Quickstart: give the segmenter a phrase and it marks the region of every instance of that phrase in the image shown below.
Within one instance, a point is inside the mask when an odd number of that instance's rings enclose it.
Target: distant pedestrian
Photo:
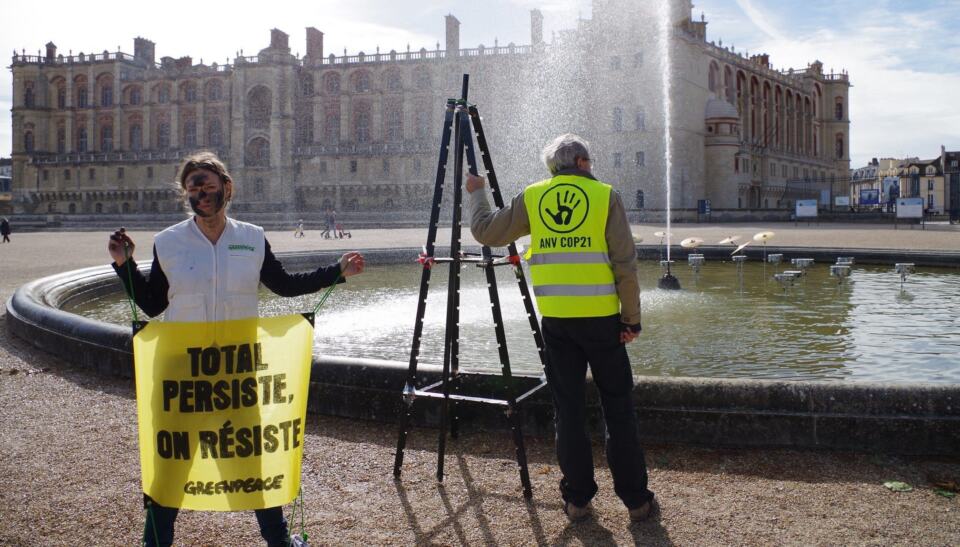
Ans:
[[[328,209],[326,212],[326,225],[325,229],[321,234],[322,237],[328,239],[331,237],[331,232],[335,237],[336,221],[336,211],[333,209]]]
[[[298,219],[298,224],[295,230],[294,235],[295,238],[301,238],[305,237],[303,220],[301,218],[299,221]]]
[[[11,230],[9,220],[4,216],[0,222],[0,234],[2,234],[2,242],[4,243],[11,242],[10,238]]]

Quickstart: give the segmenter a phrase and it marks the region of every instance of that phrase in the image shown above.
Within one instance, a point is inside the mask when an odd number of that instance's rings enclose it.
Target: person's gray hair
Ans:
[[[577,135],[571,133],[567,133],[559,136],[547,145],[543,150],[541,154],[541,159],[551,174],[554,175],[560,171],[577,167],[577,160],[581,158],[586,159],[591,159],[588,151],[589,143],[585,140]]]

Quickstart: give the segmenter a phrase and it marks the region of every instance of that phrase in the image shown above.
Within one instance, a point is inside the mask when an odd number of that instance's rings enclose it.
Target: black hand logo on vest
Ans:
[[[585,192],[580,188],[571,184],[559,184],[552,187],[542,195],[538,206],[541,220],[548,230],[558,233],[568,233],[574,231],[582,225],[589,211],[589,201]]]

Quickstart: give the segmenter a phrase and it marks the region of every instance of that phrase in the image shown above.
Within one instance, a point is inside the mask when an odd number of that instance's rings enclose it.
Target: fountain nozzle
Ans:
[[[666,260],[661,261],[661,266],[665,268],[665,273],[658,281],[657,285],[659,289],[670,290],[680,290],[681,288],[679,281],[676,277],[671,274],[670,267],[672,261]]]

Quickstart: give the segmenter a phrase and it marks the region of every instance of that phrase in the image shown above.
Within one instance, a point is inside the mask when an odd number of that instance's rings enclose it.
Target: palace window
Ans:
[[[89,168],[88,171],[88,179],[91,180],[95,180],[96,176],[96,172],[95,168]]]
[[[184,98],[187,103],[192,103],[197,101],[197,91],[196,86],[193,82],[189,82],[184,85]]]
[[[197,145],[197,125],[196,121],[191,119],[186,121],[184,124],[183,137],[183,145],[187,148],[195,148]]]
[[[32,131],[28,131],[24,133],[24,148],[25,152],[29,153],[33,152],[34,148],[34,135]]]
[[[77,94],[77,106],[80,108],[86,108],[88,105],[88,94],[87,89],[85,85],[81,85],[78,89]]]
[[[163,104],[169,102],[169,89],[166,85],[161,85],[158,91],[158,103]]]
[[[635,117],[635,129],[638,131],[645,131],[645,113],[642,111],[637,111]]]
[[[142,127],[139,125],[131,125],[129,129],[129,146],[130,150],[135,151],[140,151],[142,148]]]
[[[118,167],[117,172],[117,178],[119,179],[123,179],[124,177],[124,168],[122,167]]]
[[[351,160],[349,166],[350,173],[357,173],[358,169],[358,164],[357,160]]]
[[[617,152],[613,153],[613,167],[618,168],[622,167],[622,153],[620,152]]]
[[[414,158],[413,161],[413,169],[414,175],[418,175],[417,176],[421,175],[422,169],[422,163],[420,158]]]
[[[153,168],[152,166],[148,166],[147,169],[147,178],[152,179],[153,177]]]
[[[28,108],[33,108],[35,105],[35,96],[32,82],[28,82],[25,87],[24,92],[24,105]]]
[[[108,152],[112,151],[113,143],[113,134],[111,126],[105,126],[101,128],[101,138],[100,147],[102,152]]]
[[[66,91],[65,87],[59,87],[57,91],[57,107],[60,109],[66,109]]]
[[[71,172],[69,169],[65,169],[63,172],[63,176],[65,180],[71,180]]]
[[[66,152],[66,132],[64,127],[58,127],[57,132],[57,152],[62,154]]]
[[[355,92],[366,92],[370,91],[371,87],[370,82],[370,77],[369,73],[365,71],[361,71],[355,75]]]
[[[207,99],[210,101],[217,101],[221,100],[222,96],[222,88],[221,84],[217,79],[208,83],[207,88]]]
[[[396,71],[392,71],[387,74],[386,79],[386,88],[390,91],[400,91],[402,88],[402,84],[400,76]]]
[[[355,120],[354,118],[355,141],[358,143],[365,143],[369,142],[371,137],[370,132],[370,114],[369,109],[361,106],[354,111]]]
[[[268,167],[270,164],[270,143],[264,138],[258,137],[251,140],[247,145],[245,157],[245,165],[253,167]]]
[[[324,78],[324,87],[327,94],[332,95],[336,95],[340,93],[340,75],[337,73],[329,73]]]
[[[386,137],[389,142],[397,142],[402,140],[402,112],[399,107],[394,107],[387,112],[385,124],[386,126]]]
[[[339,142],[340,136],[340,112],[338,108],[330,108],[326,111],[324,125],[324,142],[327,144],[335,144]]]
[[[314,82],[312,74],[304,74],[301,78],[301,92],[304,97],[309,97],[314,95]]]
[[[623,113],[622,108],[618,107],[614,107],[612,115],[612,126],[613,130],[618,132],[623,130]]]
[[[112,106],[113,102],[113,89],[111,84],[105,84],[101,89],[101,106],[106,107]]]
[[[223,142],[222,127],[219,119],[213,119],[208,122],[208,138],[207,142],[208,146],[216,148],[222,146]]]
[[[389,175],[390,173],[390,165],[389,160],[388,158],[384,158],[382,162],[382,169],[383,175]]]
[[[129,103],[132,105],[139,105],[142,100],[141,93],[141,89],[138,87],[134,87],[130,90],[129,99]]]
[[[162,150],[170,147],[170,126],[169,122],[160,122],[157,127],[157,148]]]
[[[836,120],[843,120],[844,116],[844,106],[842,97],[837,97],[835,101],[835,116]]]
[[[645,165],[645,152],[643,151],[637,151],[635,157],[635,164],[637,167],[641,167]]]
[[[613,56],[611,59],[611,69],[614,70],[620,70],[621,68],[621,60],[619,56]]]
[[[88,146],[88,139],[87,132],[86,128],[80,127],[77,132],[77,151],[81,153],[87,152]]]

